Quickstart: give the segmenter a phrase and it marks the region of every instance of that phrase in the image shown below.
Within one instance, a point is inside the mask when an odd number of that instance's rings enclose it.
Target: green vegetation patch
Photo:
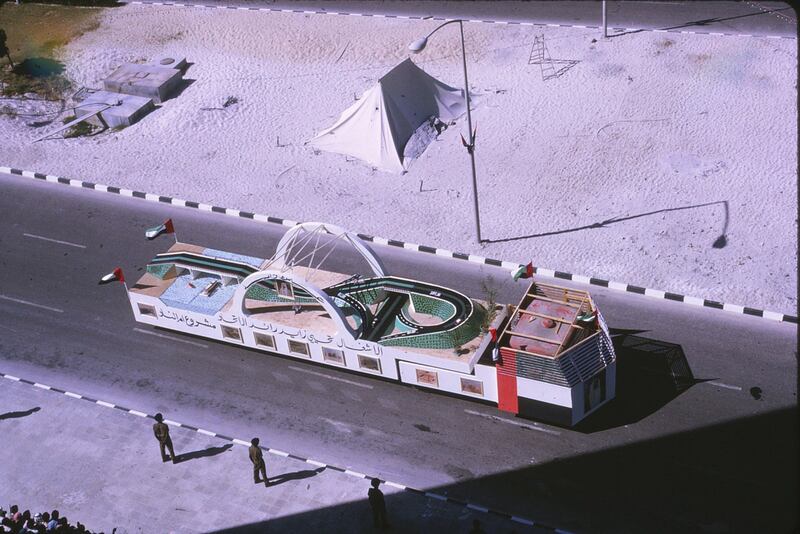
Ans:
[[[74,138],[88,135],[94,132],[96,128],[95,126],[86,121],[78,123],[67,129],[63,135],[64,138]],[[68,116],[61,121],[65,124],[76,119],[76,116]]]
[[[65,65],[58,59],[62,48],[72,40],[99,27],[101,9],[49,5],[0,3],[0,26],[5,31],[7,38],[6,42],[11,60],[7,57],[0,58],[0,92],[7,96],[19,96],[31,93],[48,100],[60,100],[73,86],[64,75]]]

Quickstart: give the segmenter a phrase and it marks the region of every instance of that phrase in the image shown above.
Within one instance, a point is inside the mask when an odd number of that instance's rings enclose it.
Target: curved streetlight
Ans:
[[[474,208],[477,239],[479,243],[483,242],[481,237],[478,198],[477,184],[474,151],[474,136],[471,119],[469,89],[464,38],[463,27],[463,21],[459,19],[448,21],[440,25],[432,31],[426,36],[416,40],[411,43],[408,48],[413,53],[418,53],[425,49],[429,38],[437,31],[448,24],[459,23],[460,30],[464,79],[464,92],[465,94],[469,141],[466,147],[471,159]]]

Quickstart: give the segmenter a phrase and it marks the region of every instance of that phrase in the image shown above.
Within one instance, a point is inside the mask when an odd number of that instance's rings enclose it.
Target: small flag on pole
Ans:
[[[525,279],[533,277],[534,271],[533,265],[531,261],[528,264],[519,268],[513,275],[514,281],[516,281],[521,278]]]
[[[159,226],[148,229],[145,233],[145,235],[148,240],[152,240],[159,236],[163,234],[168,233],[175,234],[173,223],[171,218],[165,221],[164,223]]]
[[[467,143],[466,139],[464,138],[463,134],[460,134],[462,144],[468,151],[470,154],[474,150],[475,144],[475,139],[477,131],[477,124],[473,130],[472,139],[472,143]]]
[[[114,271],[102,277],[98,284],[98,285],[102,285],[107,284],[118,281],[124,283],[125,281],[123,273],[120,267],[116,267]]]

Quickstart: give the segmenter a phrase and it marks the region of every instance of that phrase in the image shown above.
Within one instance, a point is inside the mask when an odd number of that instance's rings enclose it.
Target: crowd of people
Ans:
[[[8,511],[0,507],[0,532],[15,534],[40,534],[52,532],[62,534],[93,534],[85,526],[78,522],[74,525],[70,524],[66,517],[61,516],[58,510],[33,514],[28,510],[20,512],[17,505],[12,505]]]

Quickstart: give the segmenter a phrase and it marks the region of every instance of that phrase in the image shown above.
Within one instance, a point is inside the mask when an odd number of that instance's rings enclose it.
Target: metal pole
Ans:
[[[607,20],[606,5],[606,1],[604,0],[602,2],[602,19],[603,33],[603,37],[606,38],[608,37],[607,32]]]
[[[478,243],[482,243],[480,225],[478,196],[476,172],[474,153],[474,139],[471,118],[469,88],[467,73],[467,68],[463,27],[463,22],[459,20],[460,31],[461,35],[462,53],[464,76],[465,97],[466,101],[467,115],[469,134],[469,145],[468,150],[471,160],[474,208],[476,231]]]

